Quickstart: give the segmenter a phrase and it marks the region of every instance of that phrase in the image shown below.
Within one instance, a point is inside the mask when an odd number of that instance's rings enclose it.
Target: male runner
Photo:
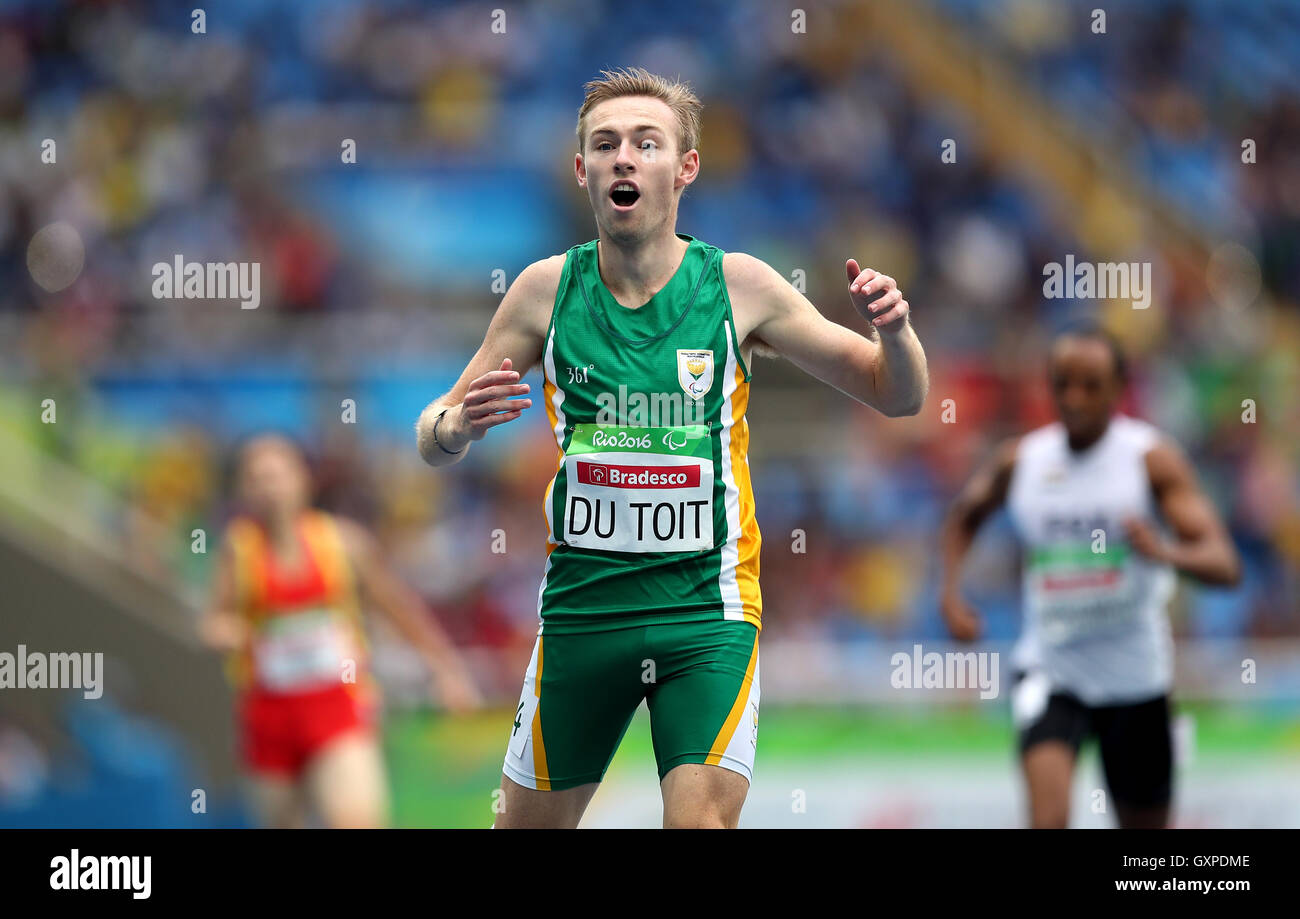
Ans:
[[[366,666],[366,643],[360,616],[360,597],[367,597],[419,648],[438,680],[442,703],[455,712],[477,706],[479,697],[460,658],[439,627],[426,616],[421,600],[390,571],[372,537],[359,524],[309,508],[310,476],[303,456],[289,440],[268,434],[249,441],[238,456],[237,483],[244,513],[230,522],[218,561],[210,609],[201,625],[206,642],[231,654],[232,673],[240,690],[238,710],[243,758],[250,776],[254,805],[266,826],[303,826],[310,808],[330,827],[376,827],[387,821],[387,791],[375,721],[378,692]]]
[[[528,266],[508,289],[478,351],[452,390],[425,409],[417,425],[419,450],[426,461],[437,467],[461,460],[470,444],[532,406],[519,375],[541,361],[547,416],[559,449],[556,471],[544,498],[549,553],[538,596],[541,624],[508,744],[496,827],[576,827],[643,697],[649,708],[667,827],[736,827],[748,787],[756,743],[759,691],[759,535],[747,459],[750,366],[755,348],[766,347],[853,398],[890,416],[916,414],[926,396],[927,376],[923,350],[908,321],[908,305],[891,278],[847,260],[849,294],[878,335],[867,337],[827,320],[776,271],[755,257],[723,251],[675,230],[680,196],[699,174],[700,102],[687,87],[637,69],[610,73],[588,85],[577,123],[576,181],[590,198],[599,238]]]
[[[942,528],[943,614],[954,637],[972,641],[982,632],[979,616],[960,595],[960,569],[981,523],[1005,501],[1026,554],[1023,576],[1024,627],[1013,657],[1018,679],[1011,697],[1033,828],[1068,826],[1071,778],[1078,750],[1084,738],[1096,735],[1107,782],[1121,828],[1157,828],[1169,825],[1173,772],[1169,695],[1172,679],[1172,642],[1165,608],[1178,570],[1208,584],[1231,585],[1239,579],[1239,562],[1234,547],[1183,454],[1150,425],[1116,412],[1126,372],[1117,342],[1097,327],[1080,327],[1056,337],[1050,355],[1050,385],[1059,421],[1004,443],[955,500]],[[1162,534],[1153,520],[1158,514],[1172,531],[1172,539]]]

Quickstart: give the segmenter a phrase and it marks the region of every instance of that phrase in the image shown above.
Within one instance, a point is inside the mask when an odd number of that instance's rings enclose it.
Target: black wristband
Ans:
[[[433,438],[435,442],[443,452],[449,455],[457,455],[463,452],[464,448],[460,451],[448,451],[439,441],[437,435],[437,426],[442,417],[448,409],[443,409],[435,419],[433,430]]]

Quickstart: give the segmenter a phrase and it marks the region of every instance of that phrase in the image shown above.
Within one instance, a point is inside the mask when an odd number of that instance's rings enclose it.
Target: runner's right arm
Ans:
[[[520,377],[541,360],[549,319],[565,257],[559,255],[530,264],[510,285],[489,326],[484,341],[452,389],[425,408],[416,424],[417,445],[421,456],[431,466],[451,465],[463,458],[471,442],[482,439],[489,428],[518,418],[533,402],[528,398],[512,398],[529,393],[529,386],[520,382]],[[440,422],[436,419],[446,409]],[[437,423],[437,440],[433,434]]]
[[[223,544],[217,556],[210,597],[207,607],[199,623],[199,635],[207,645],[215,650],[226,652],[234,651],[240,648],[247,637],[247,624],[237,611],[236,587],[233,550],[228,539]]]
[[[963,563],[983,522],[1005,502],[1014,468],[1018,438],[1002,442],[990,461],[980,468],[954,500],[944,520],[940,535],[942,571],[941,611],[951,634],[959,640],[970,641],[978,638],[982,630],[982,622],[977,612],[961,595],[960,584]]]

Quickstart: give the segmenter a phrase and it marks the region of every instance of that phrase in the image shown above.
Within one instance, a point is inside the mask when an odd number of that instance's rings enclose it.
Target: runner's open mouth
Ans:
[[[610,191],[610,196],[615,205],[622,207],[630,206],[636,202],[640,196],[638,191],[632,185],[621,184],[616,186]]]

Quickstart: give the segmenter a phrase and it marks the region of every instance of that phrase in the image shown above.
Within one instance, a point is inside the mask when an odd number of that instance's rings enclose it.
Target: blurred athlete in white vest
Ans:
[[[979,638],[982,620],[960,594],[960,569],[981,523],[1005,501],[1023,548],[1023,632],[1013,654],[1017,677],[1012,701],[1033,827],[1066,827],[1069,820],[1070,784],[1079,745],[1091,735],[1098,740],[1105,775],[1120,827],[1165,827],[1169,824],[1173,768],[1169,696],[1172,679],[1172,642],[1166,608],[1178,571],[1206,584],[1231,585],[1239,580],[1239,559],[1225,529],[1180,450],[1151,425],[1116,412],[1125,381],[1124,358],[1113,338],[1091,325],[1061,333],[1052,346],[1049,378],[1059,420],[1001,445],[992,461],[974,476],[952,505],[942,529],[943,615],[953,636],[964,641]]]

